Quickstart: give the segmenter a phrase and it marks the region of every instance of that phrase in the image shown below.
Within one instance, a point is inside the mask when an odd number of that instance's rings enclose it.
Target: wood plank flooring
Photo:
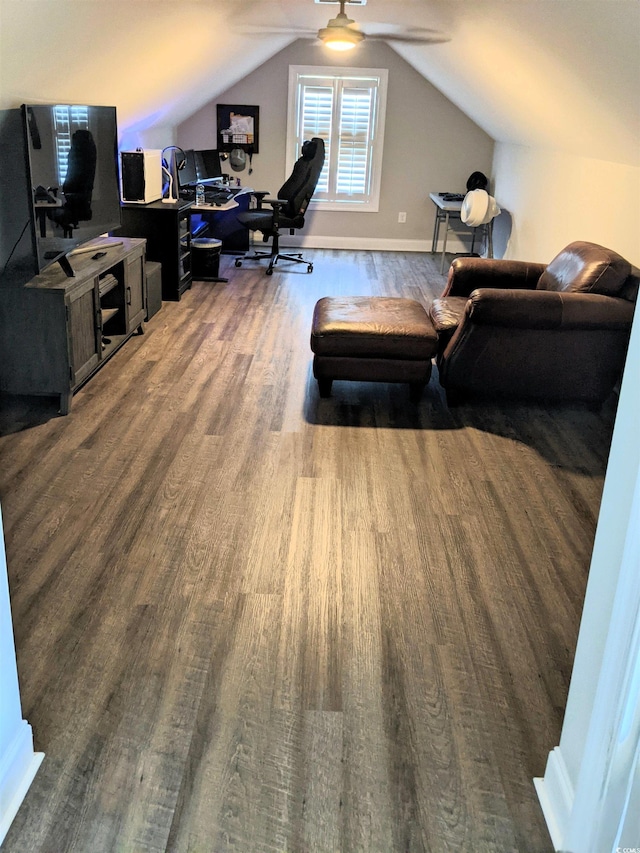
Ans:
[[[598,414],[583,409],[480,403],[448,410],[435,375],[419,405],[410,404],[405,386],[335,382],[332,399],[320,399],[311,373],[310,318],[318,297],[341,294],[407,295],[426,302],[441,292],[444,280],[428,254],[317,251],[312,275],[284,266],[268,278],[257,268],[236,269],[223,257],[229,284],[195,283],[180,303],[164,303],[162,310],[75,396],[69,417],[57,417],[54,402],[4,398],[0,423],[0,486],[24,713],[46,758],[3,846],[3,853],[283,853],[550,853],[552,848],[532,784],[559,739],[614,417],[613,399]]]

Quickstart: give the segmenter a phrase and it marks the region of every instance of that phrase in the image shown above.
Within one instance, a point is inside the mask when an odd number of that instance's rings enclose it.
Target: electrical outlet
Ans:
[[[406,223],[406,219],[407,215],[406,212],[399,212],[398,215],[398,223]]]

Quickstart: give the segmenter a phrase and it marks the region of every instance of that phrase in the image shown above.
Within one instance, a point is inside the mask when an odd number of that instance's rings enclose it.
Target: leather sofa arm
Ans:
[[[509,328],[557,330],[568,329],[594,329],[623,330],[631,327],[635,306],[625,299],[597,294],[546,291],[540,290],[525,291],[510,289],[500,290],[481,288],[472,293],[466,306],[464,322]]]
[[[519,261],[466,257],[454,259],[450,267],[446,286],[442,296],[468,296],[478,288],[492,288],[535,289],[538,280],[546,268],[546,264]]]

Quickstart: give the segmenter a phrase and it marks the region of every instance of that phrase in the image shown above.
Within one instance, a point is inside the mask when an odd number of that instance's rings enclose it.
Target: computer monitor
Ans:
[[[191,150],[184,150],[184,156],[185,162],[183,168],[177,171],[179,187],[180,189],[195,185],[198,180],[196,165],[195,151]]]
[[[219,153],[217,149],[209,149],[207,150],[200,150],[195,152],[195,158],[197,177],[199,181],[213,181],[222,179],[222,171]]]

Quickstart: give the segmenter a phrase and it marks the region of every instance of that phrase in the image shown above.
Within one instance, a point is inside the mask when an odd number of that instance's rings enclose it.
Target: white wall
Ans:
[[[540,797],[557,850],[583,853],[588,847],[572,845],[576,832],[595,833],[593,802],[585,806],[584,783],[597,771],[590,732],[603,727],[596,708],[598,686],[605,674],[601,669],[606,647],[616,626],[610,622],[615,598],[622,596],[618,586],[624,546],[636,520],[630,518],[633,495],[640,476],[640,443],[637,430],[640,419],[640,314],[637,309],[621,393],[590,570],[584,609],[566,711],[559,746],[551,751],[544,779],[538,781]],[[511,233],[505,255],[510,258],[547,262],[572,240],[590,240],[615,250],[640,267],[640,168],[570,155],[562,152],[497,143],[493,163],[496,198],[511,217]],[[598,825],[599,838],[615,834],[617,817],[610,815]],[[606,791],[606,778],[591,778],[591,792]],[[607,853],[611,848],[597,845],[589,850]],[[628,627],[630,634],[637,629],[637,617]]]
[[[282,35],[258,40],[245,37],[228,26],[244,7],[254,6],[254,0],[181,0],[92,0],[83,3],[76,0],[0,0],[0,108],[14,108],[23,103],[60,103],[116,105],[125,148],[137,144],[161,148],[171,144],[174,126],[205,102],[207,87],[213,79],[221,90],[259,64],[284,42]]]
[[[504,143],[496,143],[493,164],[496,200],[511,215],[511,232],[506,257],[541,262],[548,262],[568,243],[574,240],[584,240],[598,243],[618,252],[636,265],[640,264],[640,169],[623,164],[584,158],[546,149],[536,149]]]
[[[2,521],[0,512],[0,845],[14,817],[43,758],[42,753],[34,754],[31,727],[22,718],[12,625]]]
[[[489,176],[493,153],[493,140],[383,42],[362,45],[355,56],[346,55],[330,61],[332,65],[387,68],[389,72],[385,141],[379,213],[313,212],[303,232],[307,245],[321,245],[335,248],[358,245],[368,247],[370,240],[379,248],[430,249],[435,209],[428,196],[433,191],[464,191],[469,174],[479,169]],[[309,48],[309,42],[298,41],[283,50],[237,84],[213,100],[178,127],[178,144],[185,148],[210,148],[216,145],[216,103],[258,105],[260,109],[260,151],[253,159],[253,174],[236,173],[246,185],[275,192],[286,180],[285,155],[288,75],[289,65],[325,64],[328,53]],[[398,224],[399,211],[407,212],[407,224]]]
[[[640,736],[640,555],[638,551],[640,520],[640,444],[638,430],[640,419],[640,309],[637,308],[621,390],[593,552],[571,683],[559,746],[550,752],[544,777],[535,782],[556,849],[571,853],[604,853],[625,848],[635,849],[639,839],[640,814],[630,803],[638,797]]]

